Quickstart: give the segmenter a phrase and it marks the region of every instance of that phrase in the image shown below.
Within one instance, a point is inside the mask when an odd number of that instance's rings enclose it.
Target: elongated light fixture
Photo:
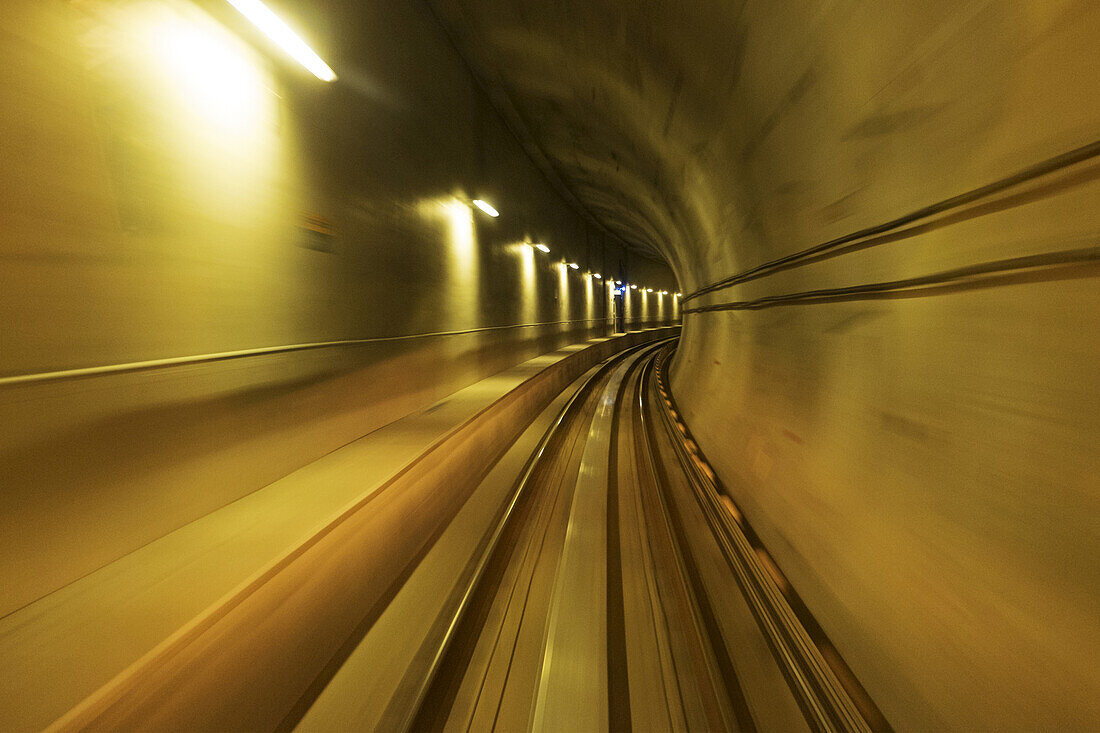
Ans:
[[[549,253],[550,251],[549,247],[541,243],[533,245],[535,248],[544,253]]]
[[[593,273],[593,277],[597,279],[602,279],[602,275],[598,273]]]
[[[280,18],[259,0],[226,0],[235,8],[296,61],[322,81],[331,82],[337,78],[332,69]]]
[[[495,218],[499,216],[499,212],[491,205],[485,201],[480,199],[477,199],[472,202],[475,206],[488,215]]]
[[[575,263],[567,263],[569,268],[575,270],[579,269],[579,265]]]

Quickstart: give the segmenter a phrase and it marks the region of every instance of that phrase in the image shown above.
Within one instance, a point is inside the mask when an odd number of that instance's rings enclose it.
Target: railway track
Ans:
[[[629,350],[592,369],[577,384],[529,459],[459,604],[409,706],[389,720],[402,729],[424,731],[493,730],[796,730],[833,731],[886,730],[890,727],[776,569],[745,520],[725,496],[674,407],[664,376],[674,344],[671,340]]]
[[[492,457],[452,459],[442,478],[393,484],[301,551],[238,593],[206,621],[180,634],[52,726],[56,730],[125,729],[464,731],[883,731],[891,728],[767,553],[745,518],[727,497],[683,421],[666,384],[675,338],[629,347],[590,368],[563,391],[549,389],[541,412],[523,433],[492,445],[493,421],[471,422]],[[463,429],[435,450],[470,439]],[[426,464],[423,475],[433,477],[441,463]]]

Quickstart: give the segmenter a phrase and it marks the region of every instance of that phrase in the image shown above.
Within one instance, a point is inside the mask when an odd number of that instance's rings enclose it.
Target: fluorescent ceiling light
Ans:
[[[550,251],[549,247],[541,243],[533,245],[534,247],[544,253],[549,253]]]
[[[598,273],[593,273],[593,277],[597,279],[602,279],[602,276]]]
[[[499,212],[492,206],[484,200],[476,199],[472,203],[486,214],[494,218],[499,216]]]
[[[568,263],[568,267],[575,270],[579,269],[579,265],[575,263]]]
[[[322,81],[331,82],[337,78],[332,69],[281,19],[259,0],[226,0],[235,8],[296,61]]]
[[[637,286],[633,284],[632,284],[629,286],[631,290],[632,289],[636,290],[637,288]]]
[[[646,288],[646,292],[651,293],[653,292],[652,288]]]

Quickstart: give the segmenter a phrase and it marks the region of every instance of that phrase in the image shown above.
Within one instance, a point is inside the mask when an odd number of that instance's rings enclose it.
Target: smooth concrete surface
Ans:
[[[672,329],[650,329],[604,339],[521,369],[499,381],[513,388],[502,394],[501,384],[489,384],[469,394],[470,403],[456,407],[459,413],[481,403],[477,413],[418,451],[416,458],[387,479],[381,488],[358,497],[319,528],[265,565],[65,714],[52,726],[56,730],[139,728],[160,729],[269,729],[278,726],[292,711],[359,628],[372,624],[493,465],[526,427],[579,374],[622,348],[672,335]],[[365,469],[360,464],[345,477],[354,483]],[[298,485],[308,492],[310,481]]]
[[[543,355],[476,383],[419,412],[385,426],[276,481],[139,548],[0,620],[0,697],[20,703],[0,706],[0,730],[30,730],[44,727],[190,621],[305,542],[337,517],[365,500],[435,442],[538,373],[576,353],[608,340],[600,339]]]
[[[891,723],[900,730],[1097,730],[1100,722],[1100,442],[1100,307],[1095,250],[1100,229],[1100,164],[1092,158],[870,237],[823,256],[685,302],[684,335],[674,367],[672,390],[699,444],[782,568]],[[1029,1],[669,2],[431,0],[502,111],[588,210],[631,243],[666,256],[685,292],[970,191],[1100,140],[1100,5],[1089,0]],[[930,276],[954,269],[1082,249],[1092,261],[872,296],[703,313],[697,307]]]
[[[548,429],[552,426],[562,408],[589,373],[585,374],[550,403],[494,466],[391,601],[294,724],[295,731],[381,730],[406,728],[430,681],[423,673],[438,663],[437,652],[453,629],[451,625],[476,566],[488,548],[486,544],[516,488],[517,480]]]
[[[6,448],[1,457],[8,508],[0,517],[0,552],[4,558],[1,612],[10,612],[162,536],[279,479],[311,461],[485,376],[590,335],[589,324],[566,324],[367,343],[40,383],[0,385],[0,404]]]
[[[632,324],[679,319],[677,291],[688,297],[671,389],[701,448],[778,563],[892,726],[900,730],[1100,730],[1100,384],[1099,275],[1100,157],[1058,160],[1100,142],[1100,5],[1090,0],[617,1],[441,0],[407,3],[268,0],[335,68],[340,80],[325,86],[286,61],[218,0],[13,0],[0,20],[0,477],[5,505],[0,521],[0,614],[16,609],[376,428],[502,369],[571,342],[608,333],[607,275],[659,291],[628,291]],[[82,378],[45,378],[56,372],[267,348],[398,336],[423,337],[377,347],[347,344]],[[429,335],[528,324],[532,330],[435,337]],[[695,298],[692,292],[743,272],[744,279]],[[490,199],[502,216],[489,220],[470,203]],[[539,240],[552,248],[548,258],[521,245]],[[1010,178],[1050,162],[1041,175]],[[815,254],[811,248],[862,232]],[[903,224],[898,218],[943,203]]]
[[[0,21],[0,476],[5,508],[0,514],[0,614],[9,613],[377,428],[495,373],[567,344],[610,333],[608,282],[612,276],[671,291],[674,282],[665,264],[630,252],[571,209],[530,161],[498,118],[427,8],[418,3],[369,3],[341,20],[319,5],[272,3],[308,35],[340,73],[334,86],[311,78],[258,39],[228,3],[182,0],[14,0]],[[626,326],[674,320],[675,314],[636,296]],[[494,220],[470,205],[477,196],[494,202],[502,215]],[[246,350],[262,350],[246,358],[217,358]],[[168,359],[160,369],[129,368]],[[546,243],[549,255],[523,243]]]
[[[2,707],[0,729],[41,729],[211,605],[300,544],[349,507],[363,501],[427,447],[534,374],[582,346],[578,345],[529,361],[474,384],[432,406],[372,432],[278,480],[141,547],[0,620],[0,656],[7,660],[0,673],[3,698],[21,703]]]

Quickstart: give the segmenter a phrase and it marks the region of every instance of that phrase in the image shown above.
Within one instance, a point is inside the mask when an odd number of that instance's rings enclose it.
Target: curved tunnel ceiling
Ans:
[[[729,8],[711,7],[687,16],[670,3],[565,2],[546,4],[433,0],[433,7],[497,105],[522,137],[528,137],[552,168],[551,177],[558,177],[587,214],[634,247],[668,260],[682,277],[683,237],[699,236],[708,227],[703,214],[686,198],[700,173],[699,162],[717,131],[716,120],[726,119],[727,92],[736,77],[736,57],[728,38],[737,15]]]
[[[1033,163],[1089,142],[1089,125],[1071,85],[1037,87],[1030,81],[1046,63],[1059,75],[1058,60],[1028,58],[1029,51],[1087,21],[1088,4],[991,3],[986,0],[880,3],[701,2],[578,0],[515,3],[507,0],[428,0],[459,49],[521,138],[528,137],[584,211],[635,248],[659,254],[671,264],[686,292],[776,258],[887,220],[1006,175],[1015,166]],[[1040,96],[1040,111],[1072,134],[1053,135],[1033,116]]]

